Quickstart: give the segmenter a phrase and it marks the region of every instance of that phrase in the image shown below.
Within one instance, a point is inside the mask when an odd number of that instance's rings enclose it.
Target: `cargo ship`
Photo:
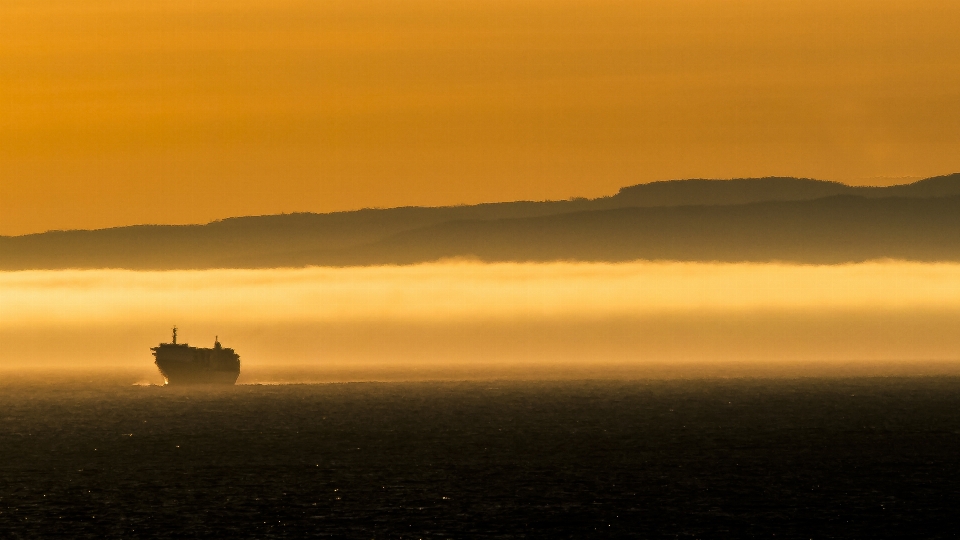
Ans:
[[[172,343],[162,343],[158,346],[151,348],[156,359],[155,363],[164,379],[165,385],[213,384],[224,385],[234,385],[240,373],[240,357],[232,348],[223,348],[216,337],[213,348],[190,347],[187,343],[177,343],[177,328],[173,327]]]

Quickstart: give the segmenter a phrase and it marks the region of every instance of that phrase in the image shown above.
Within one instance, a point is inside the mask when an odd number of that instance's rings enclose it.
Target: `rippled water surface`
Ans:
[[[923,378],[659,381],[653,382],[561,382],[377,383],[253,386],[181,390],[98,380],[84,384],[8,378],[0,382],[0,538],[134,537],[577,538],[594,536],[675,537],[946,537],[952,535],[960,489],[960,378]]]

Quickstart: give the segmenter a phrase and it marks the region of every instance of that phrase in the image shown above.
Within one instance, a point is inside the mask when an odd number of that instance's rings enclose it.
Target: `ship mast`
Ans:
[[[175,344],[177,343],[177,328],[175,325],[172,330],[173,335],[172,336],[172,343]]]

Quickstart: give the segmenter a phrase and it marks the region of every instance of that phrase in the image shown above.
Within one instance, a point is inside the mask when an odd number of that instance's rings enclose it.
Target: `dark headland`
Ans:
[[[514,261],[615,261],[642,260],[787,262],[825,264],[888,258],[921,261],[960,261],[960,173],[887,187],[862,187],[818,180],[780,177],[725,180],[676,180],[630,186],[607,198],[536,202],[526,201],[446,207],[409,207],[315,214],[307,213],[229,218],[202,225],[142,225],[96,230],[53,231],[13,237],[0,235],[0,270],[86,268],[169,269],[240,268],[409,264],[461,257],[491,262]]]

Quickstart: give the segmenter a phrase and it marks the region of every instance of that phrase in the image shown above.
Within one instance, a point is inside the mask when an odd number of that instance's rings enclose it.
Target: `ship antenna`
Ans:
[[[175,344],[177,343],[177,327],[175,326],[174,325],[173,330],[172,343]]]

